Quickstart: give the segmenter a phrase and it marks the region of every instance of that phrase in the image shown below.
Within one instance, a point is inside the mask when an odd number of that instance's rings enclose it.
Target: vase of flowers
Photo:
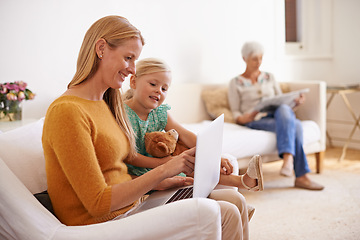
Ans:
[[[0,84],[0,121],[13,121],[22,119],[22,101],[34,99],[35,95],[32,91],[27,88],[27,84],[22,81],[16,81],[14,82],[8,82]]]

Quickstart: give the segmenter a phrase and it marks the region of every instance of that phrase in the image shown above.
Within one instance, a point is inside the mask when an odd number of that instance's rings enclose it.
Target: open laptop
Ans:
[[[141,212],[145,210],[169,203],[175,201],[188,198],[207,198],[219,181],[221,160],[223,134],[224,116],[223,114],[199,131],[197,135],[194,176],[194,184],[191,186],[184,187],[161,191],[157,191],[153,193],[132,212],[131,215]]]

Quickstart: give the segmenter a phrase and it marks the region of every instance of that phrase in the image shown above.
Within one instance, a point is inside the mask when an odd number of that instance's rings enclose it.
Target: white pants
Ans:
[[[248,215],[246,203],[244,196],[237,191],[230,189],[217,189],[210,194],[209,198],[216,200],[220,206],[221,212],[222,235],[222,239],[227,240],[235,239],[237,240],[241,239],[248,240],[249,236]]]

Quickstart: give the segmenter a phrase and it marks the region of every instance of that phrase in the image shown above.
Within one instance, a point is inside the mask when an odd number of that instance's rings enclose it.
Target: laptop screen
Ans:
[[[195,160],[194,181],[194,192],[193,197],[200,197],[207,198],[211,192],[218,183],[220,176],[220,169],[222,148],[223,136],[224,115],[222,114],[208,125],[200,131],[199,131],[197,135],[196,150]]]

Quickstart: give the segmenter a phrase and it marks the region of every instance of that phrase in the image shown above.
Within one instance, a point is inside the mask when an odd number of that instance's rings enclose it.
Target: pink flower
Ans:
[[[22,92],[23,91],[26,89],[27,85],[28,84],[22,81],[16,81],[15,83],[19,88]]]
[[[20,102],[24,100],[29,100],[34,99],[35,95],[33,92],[26,88],[28,84],[22,81],[16,81],[14,82],[8,82],[0,84],[0,112],[3,111],[3,107],[7,99],[9,101]]]
[[[5,85],[7,89],[12,90],[16,92],[20,91],[19,90],[19,86],[15,83],[6,83]]]

